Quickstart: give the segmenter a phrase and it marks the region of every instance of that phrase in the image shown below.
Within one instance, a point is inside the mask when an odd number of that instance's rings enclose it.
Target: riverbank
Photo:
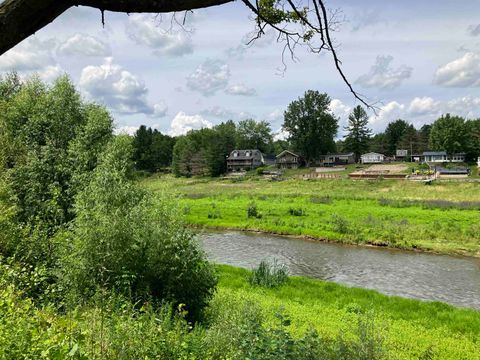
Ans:
[[[480,312],[458,308],[437,302],[431,303],[386,296],[374,291],[347,287],[328,282],[300,277],[291,277],[281,287],[270,289],[250,285],[248,279],[251,271],[218,264],[217,269],[219,283],[216,292],[207,309],[204,321],[197,324],[194,328],[183,321],[181,312],[173,317],[171,312],[152,308],[147,304],[135,307],[113,294],[99,293],[92,301],[68,311],[59,311],[51,306],[38,306],[9,285],[0,287],[0,358],[44,358],[121,359],[144,358],[189,359],[258,358],[252,354],[264,355],[267,350],[273,359],[294,347],[320,354],[325,350],[330,356],[307,357],[304,353],[302,359],[313,358],[339,359],[344,350],[353,351],[356,359],[372,358],[370,350],[374,350],[375,359],[480,359]]]
[[[187,222],[193,226],[217,229],[228,229],[257,231],[274,234],[291,235],[324,241],[426,251],[445,254],[480,256],[480,183],[443,182],[430,185],[421,183],[390,180],[368,181],[354,181],[346,179],[304,181],[297,178],[274,182],[255,177],[245,180],[197,179],[178,179],[168,176],[144,179],[141,184],[155,191],[164,190],[177,193]]]
[[[244,303],[250,302],[261,307],[262,311],[268,322],[275,322],[275,315],[281,307],[291,321],[290,331],[296,336],[300,336],[313,326],[324,337],[334,339],[341,334],[352,334],[366,317],[375,324],[374,336],[381,338],[387,351],[387,358],[410,359],[428,358],[433,359],[479,359],[480,349],[480,311],[461,309],[438,302],[424,302],[396,297],[385,296],[375,291],[347,287],[328,282],[300,277],[290,277],[286,285],[276,289],[268,289],[251,286],[247,280],[249,271],[228,266],[218,266],[220,277],[219,288],[213,303],[214,308],[217,302]]]

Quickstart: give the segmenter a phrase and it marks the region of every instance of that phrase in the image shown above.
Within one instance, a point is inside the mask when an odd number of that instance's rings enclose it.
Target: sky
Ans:
[[[288,104],[310,89],[328,93],[332,100],[330,109],[340,118],[338,138],[342,138],[349,113],[359,103],[348,90],[336,70],[330,53],[314,54],[302,49],[297,50],[297,62],[287,58],[284,72],[282,61],[283,44],[277,43],[275,32],[269,31],[251,46],[247,46],[255,24],[248,9],[240,1],[225,5],[189,12],[183,27],[184,14],[176,14],[176,22],[172,14],[122,14],[106,12],[104,28],[99,10],[83,7],[72,8],[43,29],[0,57],[0,74],[14,70],[27,77],[35,72],[48,83],[66,72],[70,76],[86,100],[104,104],[114,116],[116,132],[133,133],[142,123],[172,135],[180,135],[191,129],[209,127],[229,119],[237,121],[247,118],[270,121],[273,131],[280,134],[283,116]],[[325,0],[330,10],[338,10],[340,23],[333,36],[345,73],[356,89],[368,101],[378,105],[377,113],[369,112],[371,128],[376,132],[383,131],[388,122],[401,118],[419,127],[448,112],[470,118],[480,116],[480,2],[451,0],[407,0],[399,1],[367,0]]]

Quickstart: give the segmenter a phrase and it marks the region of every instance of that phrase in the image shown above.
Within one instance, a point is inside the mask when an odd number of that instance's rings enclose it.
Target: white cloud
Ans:
[[[374,26],[383,22],[387,23],[382,16],[380,10],[371,8],[369,9],[362,8],[362,10],[357,12],[353,17],[352,26],[352,31],[356,32],[364,28]]]
[[[82,89],[94,100],[103,102],[117,112],[121,114],[130,114],[141,113],[156,116],[164,116],[166,112],[166,106],[162,103],[154,105],[149,104],[147,100],[148,89],[142,80],[119,65],[114,63],[112,58],[106,58],[103,65],[97,66],[87,66],[82,71],[79,84]]]
[[[77,33],[67,39],[61,44],[59,46],[57,50],[58,54],[71,56],[74,55],[79,55],[95,57],[105,57],[111,55],[111,50],[109,45],[101,40],[93,36],[86,34]]]
[[[137,130],[138,130],[139,126],[118,126],[114,128],[113,133],[116,135],[134,135]]]
[[[440,85],[448,87],[476,87],[480,86],[480,54],[470,52],[466,52],[462,57],[451,62],[437,69],[434,76],[434,83]]]
[[[187,87],[194,91],[199,92],[205,96],[209,96],[214,95],[217,91],[225,89],[227,87],[230,77],[230,70],[227,64],[219,60],[215,60],[207,59],[204,63],[199,66],[194,72],[187,77]]]
[[[247,96],[256,96],[257,94],[256,90],[254,88],[250,88],[243,84],[236,84],[228,86],[225,90],[225,94],[226,93],[230,95]]]
[[[155,23],[155,19],[152,15],[135,14],[130,16],[126,29],[128,36],[138,44],[149,47],[154,50],[154,54],[161,56],[168,56],[177,57],[193,53],[193,43],[188,33],[184,30],[164,29]]]
[[[440,109],[441,102],[437,101],[430,97],[415,97],[411,102],[408,108],[408,114],[415,115],[419,116],[437,114]]]
[[[177,114],[171,122],[170,128],[169,135],[174,136],[178,136],[186,134],[188,131],[196,129],[206,128],[210,128],[214,125],[207,120],[206,120],[200,115],[188,115],[182,111]]]
[[[473,36],[477,36],[480,35],[480,24],[476,24],[478,25],[470,25],[467,30],[469,35]]]
[[[393,101],[381,107],[377,115],[370,117],[369,122],[370,127],[376,132],[383,131],[388,123],[395,120],[400,118],[405,115],[406,106],[395,101]]]
[[[480,97],[465,96],[447,101],[436,100],[430,97],[416,97],[407,104],[403,104],[393,101],[381,107],[377,116],[371,116],[369,120],[369,124],[375,132],[383,131],[389,122],[393,121],[400,118],[405,120],[411,123],[418,128],[425,124],[429,124],[433,122],[443,114],[450,113],[467,118],[475,118],[480,117]]]
[[[256,49],[267,48],[275,42],[277,38],[277,33],[273,29],[269,29],[257,39],[258,33],[257,31],[250,32],[244,35],[241,40],[238,46],[229,48],[226,52],[228,57],[231,58],[241,59],[246,52],[251,49]]]
[[[348,124],[348,117],[351,111],[351,107],[343,103],[341,100],[337,99],[333,99],[330,104],[330,109],[333,113],[335,116],[339,118],[339,125],[338,132],[337,136],[342,137],[344,133],[344,129]]]
[[[65,72],[58,64],[53,66],[48,65],[43,69],[37,72],[38,76],[43,80],[47,82],[52,82],[58,78],[59,77],[65,74]]]
[[[393,60],[393,56],[377,56],[375,64],[371,68],[368,74],[360,76],[355,82],[365,88],[376,88],[388,90],[400,86],[403,81],[411,77],[413,68],[403,65],[395,69],[390,66]]]
[[[34,71],[39,71],[48,66],[55,66],[56,64],[55,60],[53,57],[53,50],[57,44],[55,39],[41,40],[35,36],[28,39],[20,45],[10,50],[0,57],[0,70]]]
[[[254,117],[253,115],[247,112],[241,111],[239,112],[224,108],[220,106],[214,106],[203,110],[199,113],[203,116],[211,118],[215,118],[223,120],[232,120],[236,121]]]

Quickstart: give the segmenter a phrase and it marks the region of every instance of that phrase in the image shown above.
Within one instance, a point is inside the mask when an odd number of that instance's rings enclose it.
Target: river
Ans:
[[[354,246],[320,242],[270,235],[229,231],[225,232],[207,232],[199,235],[200,241],[208,256],[214,262],[252,269],[264,259],[277,259],[288,266],[291,275],[300,275],[322,279],[360,288],[374,289],[386,294],[431,301],[440,301],[463,307],[480,308],[480,259],[430,254],[379,248]]]

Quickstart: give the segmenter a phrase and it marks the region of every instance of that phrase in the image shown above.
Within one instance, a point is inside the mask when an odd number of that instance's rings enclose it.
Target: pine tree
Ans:
[[[349,121],[348,126],[344,128],[348,132],[345,138],[343,146],[346,151],[352,151],[355,155],[355,160],[358,162],[362,153],[368,151],[371,135],[371,131],[368,127],[368,116],[365,110],[360,106],[356,106],[353,110],[349,117]]]

